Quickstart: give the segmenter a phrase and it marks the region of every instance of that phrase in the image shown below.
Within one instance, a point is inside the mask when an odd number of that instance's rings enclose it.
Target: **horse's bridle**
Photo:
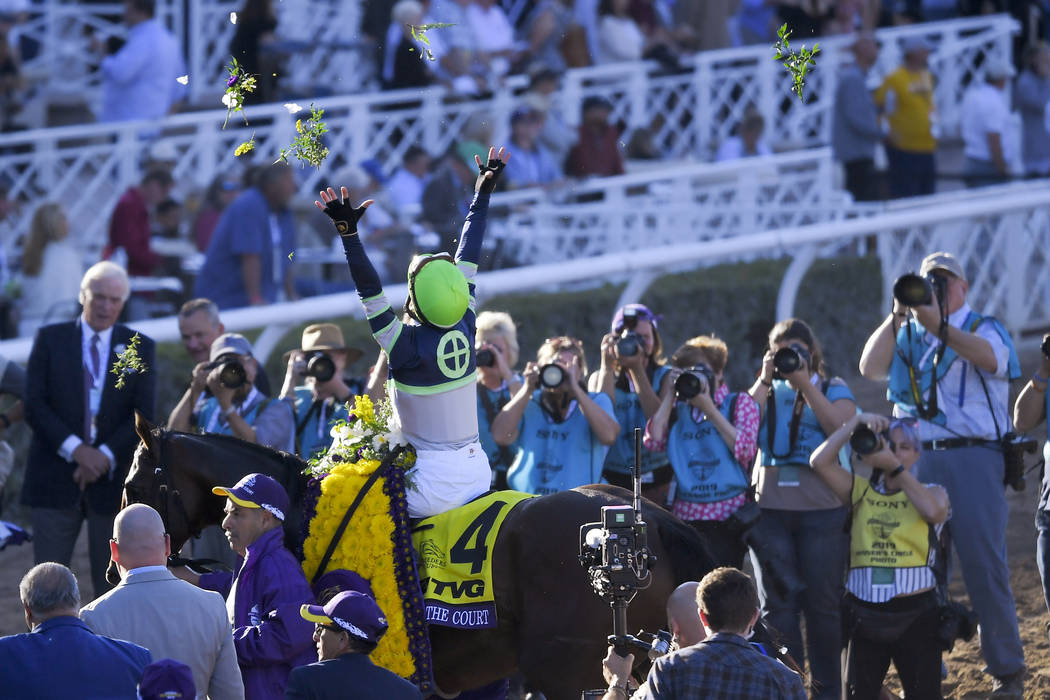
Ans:
[[[170,471],[164,464],[164,452],[165,436],[163,431],[157,431],[156,454],[156,465],[154,471],[158,504],[161,517],[166,529],[170,532],[171,501],[173,501],[179,513],[186,524],[188,533],[191,538],[199,537],[201,533],[201,527],[191,531],[190,519],[180,492],[172,483]]]

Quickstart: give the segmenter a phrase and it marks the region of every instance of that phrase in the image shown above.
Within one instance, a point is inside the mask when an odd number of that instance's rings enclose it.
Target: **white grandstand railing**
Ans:
[[[550,202],[544,191],[535,189],[495,195],[491,202],[494,208],[513,207],[508,217],[494,220],[489,240],[503,258],[518,264],[533,264],[554,258],[565,259],[589,257],[612,251],[746,235],[766,230],[810,224],[859,213],[848,194],[833,188],[833,162],[828,148],[712,164],[688,164],[649,170],[645,172],[588,181],[559,194],[557,202]]]
[[[1014,192],[998,188],[985,192],[973,190],[965,200],[883,213],[876,216],[781,229],[726,239],[644,248],[588,258],[481,273],[476,284],[482,302],[489,297],[538,289],[548,291],[579,282],[622,281],[640,273],[659,273],[689,265],[708,266],[743,256],[777,257],[803,255],[813,247],[878,236],[885,284],[936,247],[957,253],[969,276],[971,304],[985,312],[998,316],[1015,337],[1025,331],[1050,327],[1050,229],[1050,188],[1021,188]],[[363,318],[363,308],[353,292],[272,305],[223,311],[223,322],[229,332],[286,326],[312,320],[348,317]],[[160,342],[176,342],[180,337],[175,317],[130,323],[133,328]],[[0,356],[19,362],[26,361],[33,339],[24,338],[0,342]],[[395,306],[403,302],[406,293],[405,284],[386,288],[387,296]],[[791,297],[782,307],[791,310],[795,301]],[[259,355],[264,360],[272,345]]]
[[[780,147],[818,146],[829,142],[829,112],[839,64],[845,57],[845,37],[833,37],[823,42],[819,69],[810,76],[806,104],[793,97],[781,67],[769,58],[769,47],[759,46],[696,53],[690,72],[665,76],[654,63],[628,63],[569,70],[555,104],[569,124],[577,122],[580,102],[589,95],[602,95],[612,100],[616,118],[623,117],[631,129],[655,125],[655,140],[667,158],[706,160],[721,141],[728,137],[746,108],[753,103],[765,116],[771,140]],[[203,188],[218,173],[240,166],[232,152],[238,144],[256,135],[256,162],[271,161],[293,136],[294,120],[279,103],[246,109],[250,126],[235,118],[224,131],[225,110],[176,115],[157,123],[129,123],[40,129],[0,136],[0,178],[14,183],[10,196],[34,203],[57,191],[62,191],[83,248],[92,252],[102,246],[107,215],[123,190],[135,181],[146,144],[136,134],[160,132],[179,152],[174,175],[184,184]],[[524,79],[518,76],[489,98],[473,101],[447,101],[448,93],[440,87],[319,99],[331,130],[328,141],[332,153],[324,171],[302,170],[303,191],[314,191],[324,178],[346,165],[375,157],[389,173],[410,145],[418,142],[438,154],[457,138],[465,122],[477,111],[489,116],[501,140]],[[930,61],[938,75],[937,96],[942,122],[950,132],[966,85],[983,74],[980,65],[986,55],[1008,56],[1016,23],[1006,14],[879,30],[878,36],[883,48],[876,74],[897,64],[900,43],[915,35],[927,36],[937,47]],[[12,227],[18,231],[27,231],[32,205],[13,216]]]

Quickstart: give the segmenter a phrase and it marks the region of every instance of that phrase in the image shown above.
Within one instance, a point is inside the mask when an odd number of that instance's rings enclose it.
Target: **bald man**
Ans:
[[[669,598],[666,606],[669,628],[678,647],[683,648],[693,645],[705,639],[707,635],[700,618],[696,595],[700,583],[694,581],[690,581],[682,584],[675,589]]]
[[[117,587],[85,606],[80,612],[81,619],[96,633],[133,642],[149,649],[154,659],[171,658],[188,665],[192,670],[198,698],[209,697],[213,700],[244,699],[244,691],[224,600],[216,593],[200,589],[175,577],[165,567],[171,546],[161,518],[153,508],[143,504],[133,504],[116,515],[110,549],[122,579]]]

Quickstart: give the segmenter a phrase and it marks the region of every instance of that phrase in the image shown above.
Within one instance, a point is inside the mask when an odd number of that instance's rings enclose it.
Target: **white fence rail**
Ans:
[[[770,139],[781,148],[826,145],[829,140],[829,113],[839,65],[845,58],[845,37],[824,40],[820,68],[810,77],[806,104],[789,93],[789,81],[765,45],[697,53],[688,72],[667,76],[651,63],[626,63],[567,71],[555,103],[569,125],[578,121],[579,105],[586,96],[601,95],[613,101],[615,118],[624,118],[631,129],[650,128],[665,158],[706,160],[721,141],[729,136],[746,108],[753,104],[764,114]],[[179,152],[175,172],[178,180],[203,188],[217,173],[239,166],[232,151],[254,134],[257,144],[256,162],[271,161],[292,138],[295,119],[279,104],[248,108],[249,127],[235,117],[223,131],[224,109],[176,116],[155,124],[137,123],[52,128],[0,136],[0,177],[14,184],[10,196],[32,203],[61,191],[85,249],[97,250],[104,239],[106,216],[123,190],[135,181],[146,144],[136,134],[160,131]],[[332,152],[324,171],[302,170],[303,191],[313,191],[330,174],[346,164],[374,158],[391,172],[411,144],[419,143],[438,154],[457,138],[465,122],[477,111],[489,117],[502,138],[523,79],[517,77],[487,100],[450,101],[443,87],[319,99],[331,131],[328,144]],[[1008,56],[1016,23],[1006,15],[999,15],[880,30],[878,36],[884,47],[875,74],[898,64],[901,42],[916,35],[926,36],[937,46],[930,63],[938,76],[937,101],[945,128],[950,133],[967,83],[982,76],[981,64],[988,55]],[[28,205],[13,217],[13,230],[26,232],[33,207]]]
[[[1012,194],[1000,189],[986,193],[973,192],[965,199],[922,208],[894,211],[867,218],[829,222],[712,241],[646,248],[589,258],[482,273],[478,280],[478,291],[483,297],[538,289],[551,290],[568,284],[597,280],[622,280],[641,273],[658,273],[688,265],[709,265],[744,255],[775,257],[805,254],[813,247],[878,235],[884,278],[890,284],[897,274],[917,264],[924,254],[939,248],[956,252],[968,274],[973,306],[1000,318],[1013,334],[1050,326],[1050,265],[1045,251],[1050,250],[1050,188],[1025,188]],[[227,311],[222,314],[227,330],[236,331],[290,325],[310,320],[343,317],[363,318],[362,307],[353,292],[267,306]],[[160,342],[177,342],[179,335],[175,317],[131,323],[134,328]],[[33,342],[27,338],[0,342],[0,356],[23,363]],[[395,306],[404,300],[404,284],[385,290]],[[790,312],[794,302],[790,299],[779,307]]]

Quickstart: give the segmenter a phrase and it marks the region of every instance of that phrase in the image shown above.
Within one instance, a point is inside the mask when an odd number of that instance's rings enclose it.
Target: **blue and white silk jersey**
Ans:
[[[536,390],[529,401],[519,427],[519,452],[506,477],[511,489],[542,495],[549,494],[600,481],[604,461],[609,448],[601,443],[594,434],[585,416],[574,401],[570,404],[566,419],[559,424],[540,405],[541,390]],[[615,417],[612,402],[608,395],[600,393],[588,393],[594,402],[611,417]]]
[[[606,458],[604,468],[616,474],[630,474],[634,461],[634,428],[640,428],[644,431],[648,420],[641,405],[640,399],[636,391],[629,391],[617,386],[615,390],[615,416],[621,427],[621,431],[617,440],[610,448]],[[668,464],[668,458],[665,452],[643,449],[641,455],[642,459],[641,470],[643,474],[651,472]],[[671,370],[666,364],[655,367],[651,380],[654,389],[658,394],[663,378]]]
[[[736,459],[732,449],[726,443],[712,421],[702,415],[699,423],[693,418],[693,407],[683,401],[676,406],[677,418],[669,433],[667,451],[677,482],[675,498],[693,503],[712,503],[738,496],[749,487],[750,477]],[[720,412],[732,424],[731,407],[733,403],[733,394],[725,397],[719,407]]]
[[[365,309],[373,335],[388,357],[390,372],[388,392],[399,415],[404,435],[417,450],[455,451],[478,441],[478,427],[475,352],[474,346],[476,315],[475,280],[486,223],[489,195],[477,192],[470,206],[455,257],[456,265],[468,280],[469,304],[463,318],[453,328],[443,329],[413,322],[403,322],[393,310],[384,293],[377,273],[369,260],[357,235],[343,236],[343,243],[352,276]]]

